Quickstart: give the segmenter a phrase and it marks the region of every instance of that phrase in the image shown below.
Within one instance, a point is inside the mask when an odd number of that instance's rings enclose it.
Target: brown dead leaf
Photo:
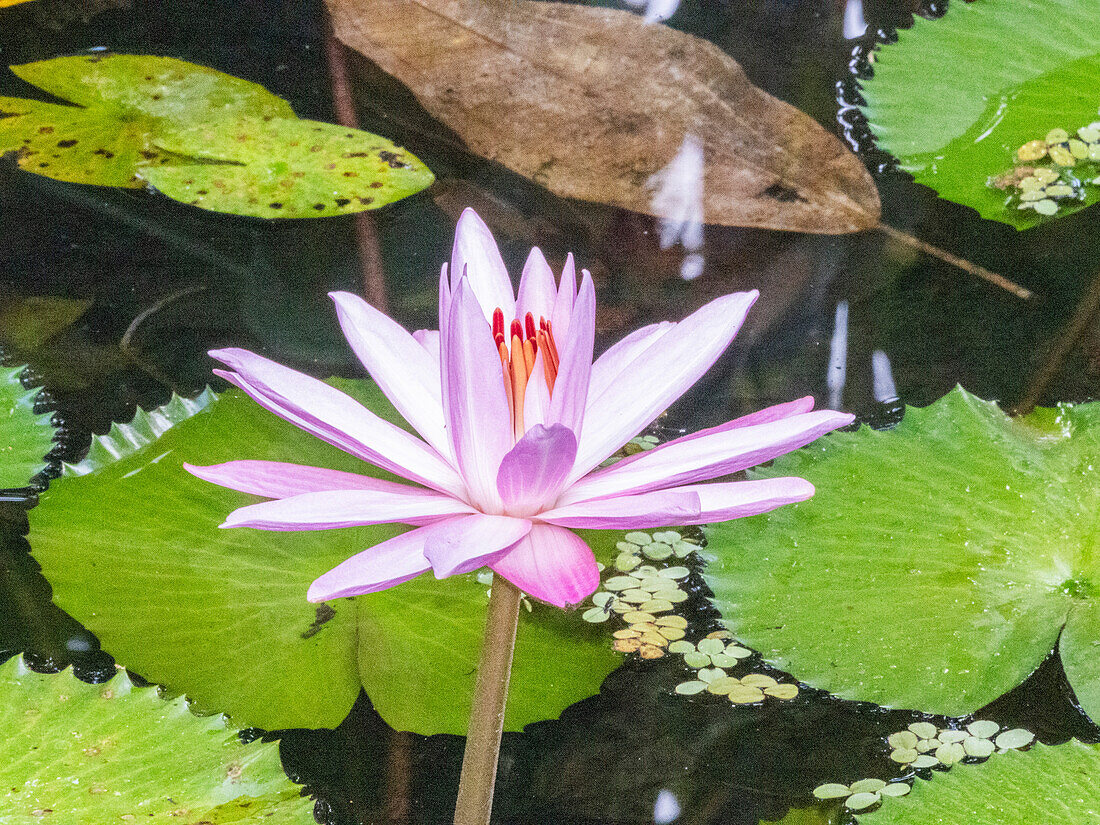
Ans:
[[[472,151],[534,180],[560,196],[609,204],[653,215],[651,179],[671,162],[691,135],[702,142],[704,161],[703,214],[705,223],[831,234],[854,232],[878,226],[880,204],[876,187],[862,163],[837,139],[807,115],[753,86],[737,63],[712,43],[620,10],[524,0],[488,3],[474,0],[327,0],[337,37],[407,85],[430,114],[459,134]]]

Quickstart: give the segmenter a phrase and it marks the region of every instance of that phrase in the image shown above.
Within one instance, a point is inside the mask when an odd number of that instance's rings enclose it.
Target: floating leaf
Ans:
[[[66,106],[16,98],[0,98],[0,154],[11,152],[22,169],[62,181],[120,187],[138,187],[149,181],[169,197],[210,210],[257,217],[313,218],[377,208],[426,188],[435,178],[416,157],[381,137],[363,131],[296,118],[288,103],[256,84],[205,67],[170,58],[133,55],[81,55],[15,66],[11,70],[25,80],[77,106]]]
[[[724,618],[737,637],[762,653],[765,659],[805,681],[844,697],[952,715],[969,714],[1021,683],[1057,645],[1083,708],[1100,720],[1097,662],[1100,573],[1095,522],[1100,508],[1100,403],[1038,411],[1024,419],[1010,419],[995,406],[957,389],[926,409],[910,409],[896,430],[833,434],[757,473],[756,477],[800,475],[817,486],[813,499],[770,514],[710,528],[708,551],[716,557],[704,571]]]
[[[123,672],[104,684],[87,684],[75,678],[70,669],[55,675],[33,673],[16,657],[0,666],[0,731],[8,757],[0,763],[0,823],[63,822],[69,825],[94,825],[123,821],[191,822],[284,825],[313,823],[313,805],[283,774],[277,745],[258,742],[244,745],[221,717],[195,717],[182,697],[167,702],[158,696],[156,687],[136,688]]]
[[[158,145],[178,153],[216,159],[225,163],[177,164],[145,167],[139,174],[169,197],[206,209],[260,217],[305,218],[349,213],[381,207],[426,188],[435,178],[425,165],[410,153],[379,136],[362,131],[316,121],[291,119],[257,120],[252,118],[225,122],[212,121],[178,130],[167,129],[157,136]]]
[[[45,456],[52,448],[55,431],[50,422],[51,414],[34,414],[34,401],[40,390],[24,388],[19,378],[24,367],[0,368],[0,488],[22,487],[27,485],[33,477],[47,467]]]
[[[0,8],[12,6],[25,2],[29,2],[31,0],[0,0]]]
[[[685,141],[700,140],[706,165],[702,210],[706,223],[828,233],[854,232],[878,225],[879,199],[874,184],[861,162],[813,119],[753,86],[735,61],[711,43],[622,10],[527,0],[487,5],[466,0],[328,0],[338,38],[410,87],[426,110],[460,135],[474,152],[526,176],[560,196],[600,202],[655,215],[649,182],[676,157]]]
[[[275,532],[217,529],[229,510],[256,499],[199,480],[183,471],[181,463],[211,464],[238,458],[280,460],[364,472],[366,464],[306,434],[233,392],[214,400],[210,393],[192,401],[178,400],[94,440],[89,457],[53,482],[31,514],[30,546],[54,590],[55,601],[100,637],[105,648],[141,675],[189,695],[202,706],[229,713],[239,725],[269,728],[335,726],[346,716],[362,684],[379,710],[393,726],[423,733],[465,733],[487,604],[486,587],[472,575],[437,582],[429,575],[389,591],[314,606],[304,599],[310,581],[340,561],[403,530],[393,525],[312,532]],[[509,702],[508,729],[558,715],[564,707],[598,691],[601,681],[619,662],[604,634],[575,615],[540,605],[522,615]],[[373,384],[333,381],[381,414],[397,417]],[[613,554],[614,539],[600,534],[591,537],[603,558]]]
[[[898,42],[877,49],[873,78],[864,83],[865,115],[880,146],[898,157],[904,169],[945,198],[972,207],[983,216],[1026,230],[1043,219],[1032,210],[1006,206],[1006,193],[987,185],[987,180],[1012,169],[1014,152],[1028,141],[1044,138],[1054,127],[1073,131],[1096,120],[1100,98],[1100,4],[1075,0],[985,0],[969,3],[952,3],[942,20],[915,19],[912,29],[898,31]],[[1064,201],[1060,212],[1068,215],[1100,199],[1100,187],[1087,186],[1088,197],[1079,202]]]
[[[917,780],[910,794],[898,799],[888,799],[876,812],[857,815],[858,822],[868,825],[1023,825],[1078,825],[1096,820],[1100,804],[1100,789],[1095,780],[1100,768],[1100,745],[1089,745],[1073,740],[1063,745],[1053,746],[1036,745],[1027,752],[1014,751],[994,757],[982,764],[957,764],[948,773],[936,773],[931,780]]]

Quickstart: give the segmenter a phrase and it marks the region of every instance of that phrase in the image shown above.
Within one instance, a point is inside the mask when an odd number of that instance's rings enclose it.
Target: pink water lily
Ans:
[[[674,440],[601,469],[599,465],[643,429],[705,373],[733,339],[758,295],[754,290],[716,299],[678,323],[655,323],[629,335],[594,360],[595,293],[589,272],[577,287],[573,260],[568,259],[559,282],[537,247],[527,258],[517,296],[489,229],[471,209],[459,221],[450,264],[440,278],[439,330],[411,333],[352,293],[332,293],[344,335],[372,378],[420,437],[389,423],[330,385],[240,348],[221,349],[210,354],[230,369],[215,371],[268,410],[325,441],[410,483],[394,483],[366,475],[284,463],[244,460],[187,469],[202,479],[272,500],[235,509],[222,526],[277,530],[313,530],[397,522],[415,528],[363,551],[313,581],[307,595],[312,602],[372,592],[400,584],[431,569],[440,578],[487,566],[532,596],[560,607],[579,603],[596,589],[600,577],[592,551],[572,528],[627,530],[702,524],[757,514],[813,495],[813,485],[799,478],[704,483],[777,457],[853,420],[849,414],[813,409],[812,397],[783,404]]]

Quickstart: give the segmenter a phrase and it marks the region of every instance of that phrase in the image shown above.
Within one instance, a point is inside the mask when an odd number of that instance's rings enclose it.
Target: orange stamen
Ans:
[[[552,395],[559,367],[559,358],[550,321],[540,317],[537,327],[532,313],[526,313],[522,323],[516,318],[508,325],[506,337],[503,311],[498,307],[493,314],[491,326],[494,339],[501,359],[503,379],[515,438],[520,439],[525,432],[524,415],[524,404],[527,384],[531,378],[538,353],[542,352],[543,374],[548,390]]]

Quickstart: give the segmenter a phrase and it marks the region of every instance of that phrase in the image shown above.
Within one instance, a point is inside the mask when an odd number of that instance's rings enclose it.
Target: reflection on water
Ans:
[[[643,324],[680,317],[719,293],[759,287],[763,295],[733,349],[666,423],[690,428],[805,394],[874,419],[884,404],[928,404],[956,385],[1009,404],[1022,397],[1100,260],[1096,209],[1023,233],[984,221],[886,169],[876,177],[886,222],[1023,282],[1041,296],[1029,304],[871,233],[837,237],[707,226],[702,210],[707,158],[690,135],[653,181],[654,217],[554,197],[538,185],[463,150],[453,133],[428,118],[411,96],[361,62],[355,63],[362,126],[406,145],[438,174],[439,186],[375,214],[391,307],[409,328],[426,327],[434,313],[439,263],[446,257],[456,211],[471,203],[489,220],[515,272],[530,245],[542,246],[556,270],[569,249],[598,281],[602,345]],[[316,373],[357,374],[323,298],[330,289],[361,289],[352,222],[269,223],[201,214],[148,194],[80,189],[18,173],[0,163],[0,304],[39,296],[91,302],[83,317],[33,346],[17,347],[18,331],[0,327],[8,358],[31,363],[49,387],[66,422],[68,458],[76,458],[92,432],[167,400],[171,388],[197,393],[210,378],[206,349],[226,345],[247,346]],[[498,799],[500,821],[519,823],[747,823],[782,817],[792,804],[806,804],[817,783],[892,775],[880,738],[922,717],[837,701],[808,689],[792,702],[736,709],[674,695],[684,670],[670,659],[628,663],[609,678],[600,694],[505,739]],[[165,53],[245,76],[288,98],[299,115],[331,120],[318,4],[182,0],[43,27],[39,2],[0,11],[0,52],[8,62],[27,62],[107,44],[121,51]],[[910,4],[901,0],[684,3],[650,0],[643,13],[712,40],[741,62],[752,81],[838,131],[834,90],[848,73],[852,37],[905,21]],[[282,740],[286,769],[325,799],[317,808],[331,822],[446,822],[454,800],[462,743],[456,736],[408,736],[389,730],[364,697],[336,731],[292,732]],[[78,665],[82,675],[105,679],[114,669],[94,638],[57,609],[21,535],[24,515],[0,519],[0,652],[27,651],[38,666]],[[1029,727],[1048,743],[1095,733],[1075,709],[1058,660],[1052,657],[1026,684],[985,712],[1007,725]],[[1095,322],[1087,333],[1091,349],[1072,349],[1041,402],[1080,401],[1097,393]],[[191,286],[203,287],[147,317],[135,342],[138,360],[120,355],[119,344],[131,323],[164,297]],[[698,623],[716,620],[699,592],[686,607]],[[10,76],[0,79],[0,95],[25,95],[27,89]]]

